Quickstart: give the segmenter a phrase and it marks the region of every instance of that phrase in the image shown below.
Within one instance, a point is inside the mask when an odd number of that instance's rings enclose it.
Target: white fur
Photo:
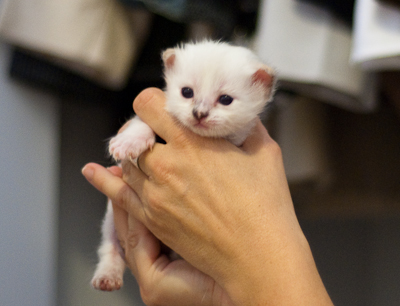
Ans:
[[[193,44],[186,44],[180,47],[166,50],[163,54],[165,68],[166,90],[167,99],[166,106],[167,111],[175,117],[185,126],[194,132],[203,136],[212,137],[222,137],[227,139],[237,146],[241,145],[253,128],[257,117],[272,98],[275,80],[273,70],[259,61],[257,57],[248,49],[241,47],[237,47],[224,43],[209,41],[204,41]],[[113,220],[112,206],[110,201],[102,228],[103,238],[99,251],[99,262],[92,283],[95,288],[108,291],[118,289],[122,286],[122,278],[125,265],[119,251],[120,247],[116,238]],[[155,141],[154,132],[136,115],[125,130],[112,139],[109,146],[110,154],[117,160],[129,159],[134,160],[142,153],[153,146]],[[254,79],[255,73],[259,70],[265,71],[270,77],[270,82],[263,80]],[[209,115],[200,121],[192,115],[193,107],[207,113]],[[182,87],[191,87],[194,92],[193,98],[187,99],[182,96],[181,91]],[[218,99],[221,95],[228,95],[235,99],[228,105],[219,104]]]
[[[125,262],[121,255],[122,251],[117,238],[113,221],[113,214],[112,203],[108,199],[107,210],[102,227],[102,242],[98,250],[99,262],[91,282],[94,288],[105,291],[109,291],[118,290],[123,284],[123,275],[125,268]]]
[[[166,109],[182,123],[196,133],[208,137],[221,137],[228,138],[236,145],[240,145],[249,134],[255,119],[263,110],[266,104],[272,97],[273,83],[268,89],[259,84],[252,84],[252,75],[259,69],[265,69],[273,76],[273,70],[265,65],[248,49],[210,41],[204,41],[196,44],[187,44],[175,49],[175,61],[173,67],[165,69],[166,88],[167,100]],[[208,127],[207,129],[195,127],[196,120],[192,115],[193,106],[199,106],[210,112],[204,122]],[[194,97],[190,101],[181,96],[181,87],[191,87],[194,91]],[[226,94],[234,98],[233,104],[223,105],[217,102],[218,96]]]
[[[146,124],[138,117],[135,117],[129,124],[127,128],[123,132],[118,134],[110,140],[109,147],[109,152],[115,160],[123,160],[127,158],[135,159],[142,153],[148,149],[152,148],[155,142],[155,135],[152,129]]]

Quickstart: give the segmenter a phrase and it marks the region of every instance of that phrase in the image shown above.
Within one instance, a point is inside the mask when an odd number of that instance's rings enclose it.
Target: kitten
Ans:
[[[162,55],[166,85],[166,110],[187,128],[200,135],[210,137],[224,137],[237,146],[242,144],[256,123],[256,119],[263,110],[266,104],[272,99],[275,82],[275,75],[273,70],[262,63],[250,50],[220,42],[204,41],[197,43],[188,43],[176,48],[165,50]],[[105,218],[102,229],[103,237],[101,245],[98,252],[100,260],[92,280],[93,288],[110,291],[119,289],[122,285],[122,278],[125,265],[120,247],[116,237],[113,221],[112,205],[109,201]],[[131,121],[126,129],[111,139],[109,146],[110,154],[117,160],[129,159],[134,160],[143,152],[151,148],[155,142],[155,133],[137,115]]]

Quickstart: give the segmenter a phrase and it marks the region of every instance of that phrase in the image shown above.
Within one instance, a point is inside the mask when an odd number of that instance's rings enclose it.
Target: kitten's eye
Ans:
[[[193,97],[194,95],[193,89],[192,89],[188,87],[184,87],[181,92],[183,97],[184,97],[188,99]]]
[[[218,100],[222,105],[228,105],[232,103],[234,99],[231,97],[227,95],[221,95]]]

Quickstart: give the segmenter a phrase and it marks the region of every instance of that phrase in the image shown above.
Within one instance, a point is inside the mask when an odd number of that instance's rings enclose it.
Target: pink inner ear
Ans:
[[[252,76],[252,82],[255,83],[259,82],[263,84],[264,86],[268,88],[272,86],[273,80],[273,76],[272,76],[264,69],[258,69]]]
[[[173,68],[175,60],[175,49],[171,48],[170,48],[166,50],[162,53],[162,59],[164,63],[164,67],[167,69],[169,69]]]
[[[172,68],[174,64],[175,60],[175,54],[170,55],[167,59],[166,58],[165,64],[167,68]]]

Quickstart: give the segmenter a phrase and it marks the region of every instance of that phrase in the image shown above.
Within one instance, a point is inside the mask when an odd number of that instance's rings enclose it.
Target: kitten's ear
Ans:
[[[176,54],[175,56],[175,50],[176,49],[170,48],[166,50],[162,53],[162,59],[164,63],[164,66],[166,69],[170,69],[174,66]]]
[[[262,85],[262,87],[263,87],[269,91],[272,89],[275,83],[275,73],[273,69],[268,66],[264,65],[262,65],[262,67],[257,70],[252,76],[252,83],[255,84],[257,83]]]

